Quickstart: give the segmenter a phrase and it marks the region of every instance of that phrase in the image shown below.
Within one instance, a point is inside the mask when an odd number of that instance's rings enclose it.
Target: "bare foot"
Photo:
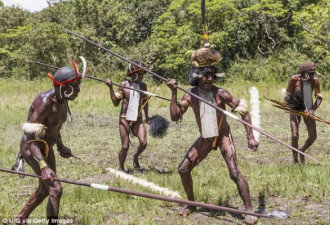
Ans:
[[[293,160],[294,160],[294,164],[299,164],[299,162],[298,157],[294,157]]]
[[[246,215],[244,222],[247,224],[252,225],[257,223],[258,222],[258,218],[254,216],[248,215]]]
[[[185,217],[189,216],[189,214],[196,211],[197,210],[196,207],[192,206],[186,206],[183,210],[179,212],[179,215]]]
[[[305,156],[301,154],[299,154],[300,162],[300,163],[304,164],[305,162]],[[305,152],[303,150],[300,151]]]
[[[133,159],[133,167],[137,169],[140,168],[138,157],[135,153]]]

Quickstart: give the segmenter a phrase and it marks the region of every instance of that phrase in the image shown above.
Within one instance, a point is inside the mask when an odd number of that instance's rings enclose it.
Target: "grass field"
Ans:
[[[261,135],[259,150],[254,152],[248,150],[244,126],[228,117],[232,129],[240,168],[248,182],[255,211],[267,213],[277,211],[284,212],[289,216],[285,219],[260,219],[258,224],[329,224],[330,206],[330,143],[329,139],[330,125],[317,123],[318,138],[307,153],[321,161],[322,166],[308,159],[306,165],[293,165],[291,150]],[[220,224],[243,224],[244,216],[201,209],[187,218],[178,216],[181,205],[67,184],[63,184],[64,190],[61,202],[60,217],[72,219],[74,224]],[[120,140],[118,130],[118,121],[119,107],[115,108],[110,102],[108,89],[104,84],[89,80],[85,80],[78,98],[70,104],[74,122],[68,122],[64,125],[61,133],[64,144],[71,148],[75,155],[104,167],[118,169],[118,152],[120,148]],[[126,168],[131,169],[134,176],[151,181],[158,185],[180,193],[181,197],[186,197],[178,174],[177,168],[188,148],[199,135],[191,108],[185,115],[181,123],[171,123],[167,135],[159,140],[148,136],[148,149],[140,156],[140,164],[145,169],[143,173],[132,170],[132,157],[137,145],[137,139],[133,139],[126,162]],[[11,168],[18,150],[22,133],[21,126],[26,120],[28,109],[34,97],[39,93],[51,88],[50,80],[24,81],[0,79],[0,134],[0,168]],[[206,159],[193,170],[194,187],[196,200],[239,209],[244,208],[235,186],[229,177],[227,169],[219,150],[210,153]],[[59,177],[91,183],[98,183],[121,188],[153,193],[148,189],[117,178],[101,169],[72,158],[68,159],[61,158],[56,152]],[[20,211],[32,192],[37,186],[37,180],[29,177],[22,179],[15,175],[0,173],[0,219],[11,218]],[[289,115],[273,107],[262,97],[267,96],[280,100],[280,89],[286,85],[256,84],[261,98],[261,129],[290,144]],[[149,115],[160,114],[169,120],[169,111],[168,102],[151,98],[149,109]],[[249,99],[248,90],[252,84],[240,82],[230,83],[224,86],[237,97]],[[326,98],[315,114],[330,121],[330,108],[329,93],[325,93]],[[32,213],[31,218],[45,218],[46,200]],[[156,93],[170,98],[169,89],[163,83]],[[302,145],[307,135],[304,124],[302,124],[299,144]],[[26,164],[26,172],[32,172],[30,167]]]

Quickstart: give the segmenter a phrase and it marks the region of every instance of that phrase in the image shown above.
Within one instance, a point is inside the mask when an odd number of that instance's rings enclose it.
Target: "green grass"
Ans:
[[[259,200],[264,199],[266,211],[285,211],[289,216],[287,220],[275,219],[260,219],[260,224],[327,224],[329,220],[329,192],[330,164],[329,160],[330,148],[329,136],[330,126],[322,123],[317,124],[318,138],[307,153],[321,161],[321,166],[308,159],[306,165],[300,166],[292,164],[291,150],[261,135],[259,150],[254,152],[248,150],[244,127],[238,122],[228,118],[233,132],[240,170],[249,182],[252,201],[256,211],[259,207]],[[67,184],[63,184],[64,191],[61,203],[60,218],[73,218],[76,224],[223,224],[242,223],[242,218],[227,213],[218,215],[203,209],[187,218],[182,218],[177,215],[182,206],[175,204]],[[118,168],[118,152],[120,148],[120,140],[118,130],[118,116],[120,107],[114,108],[110,101],[108,88],[102,83],[85,80],[78,98],[70,104],[74,122],[66,122],[61,133],[64,144],[71,148],[75,155],[104,167]],[[149,136],[147,150],[141,155],[140,164],[148,171],[142,174],[134,171],[135,176],[151,181],[158,185],[178,192],[185,198],[177,168],[187,150],[199,134],[194,119],[193,113],[190,108],[183,118],[182,123],[171,123],[167,135],[161,139],[156,139]],[[26,120],[28,108],[37,94],[52,87],[48,79],[33,81],[22,81],[10,79],[0,79],[0,129],[1,133],[0,168],[10,168],[14,161],[22,134],[21,126]],[[193,170],[194,187],[196,200],[240,209],[244,208],[234,183],[230,180],[226,166],[219,151],[212,151],[206,159]],[[96,167],[74,159],[63,159],[57,153],[58,176],[90,183],[97,183],[145,192],[152,192],[146,188],[118,179]],[[21,179],[14,175],[0,173],[0,218],[10,218],[19,212],[37,185],[37,180],[29,177]],[[256,85],[259,90],[261,98],[261,129],[290,144],[289,115],[273,107],[263,96],[268,96],[280,100],[280,91],[286,84],[279,85],[260,83]],[[249,98],[248,91],[252,83],[235,82],[223,85],[237,97]],[[160,114],[169,120],[168,102],[153,98],[150,102],[149,115]],[[330,108],[329,99],[325,99],[316,114],[330,121],[329,113]],[[126,162],[126,168],[132,169],[132,157],[137,145],[137,139],[131,139],[134,146],[130,148]],[[31,218],[41,218],[45,216],[46,200],[32,213]],[[170,98],[170,92],[163,83],[156,92],[160,95]],[[301,124],[300,146],[307,136],[304,124]],[[158,170],[164,170],[169,172],[161,175]],[[27,172],[31,172],[31,168],[26,165]],[[152,84],[149,90],[153,89]]]

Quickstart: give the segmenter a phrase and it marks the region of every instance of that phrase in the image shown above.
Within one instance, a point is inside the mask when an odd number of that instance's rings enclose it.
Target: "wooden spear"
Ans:
[[[177,84],[177,89],[178,89],[201,101],[205,102],[204,103],[209,105],[224,114],[230,117],[235,120],[236,120],[253,129],[266,136],[274,141],[279,143],[287,147],[292,150],[297,152],[311,159],[320,164],[322,163],[316,159],[284,142],[277,138],[252,125],[239,118],[235,115],[211,103],[197,95],[189,91],[178,85]],[[159,79],[164,81],[167,82],[168,80],[152,71],[116,53],[111,50],[104,47],[72,31],[68,30],[65,30],[69,33],[95,46],[121,59],[138,67],[151,74]]]
[[[53,179],[61,182],[66,183],[94,188],[103,190],[116,192],[131,195],[147,198],[160,200],[169,202],[173,202],[181,204],[184,204],[192,206],[224,211],[232,213],[250,215],[260,217],[268,218],[272,218],[272,216],[246,211],[210,204],[205,203],[186,200],[178,198],[174,198],[153,194],[120,188],[112,187],[105,185],[92,183],[88,183],[62,178],[53,178]],[[41,179],[41,176],[34,174],[26,173],[0,168],[0,171],[3,172],[28,176]]]
[[[147,95],[162,99],[162,100],[171,101],[171,99],[167,98],[157,95],[156,94],[141,90],[130,87],[120,85],[120,84],[113,82],[112,83],[113,85],[127,89],[133,90]],[[26,62],[39,64],[41,65],[55,69],[59,69],[59,67],[47,64],[37,61],[28,61]],[[105,82],[106,81],[99,78],[89,75],[85,75],[85,77],[91,79],[101,82]]]

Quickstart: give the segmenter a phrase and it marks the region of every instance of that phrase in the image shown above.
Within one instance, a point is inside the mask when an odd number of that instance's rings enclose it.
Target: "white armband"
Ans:
[[[116,92],[115,93],[115,97],[118,99],[122,99],[123,95],[122,93]]]
[[[24,123],[22,126],[23,131],[29,134],[34,134],[36,138],[42,138],[45,134],[47,127],[42,124],[38,123]]]
[[[248,111],[247,104],[245,99],[240,99],[238,104],[232,109],[232,112],[238,113],[242,115],[246,114]]]
[[[315,93],[315,97],[318,97],[322,99],[324,98],[323,94],[321,92],[319,93]]]

